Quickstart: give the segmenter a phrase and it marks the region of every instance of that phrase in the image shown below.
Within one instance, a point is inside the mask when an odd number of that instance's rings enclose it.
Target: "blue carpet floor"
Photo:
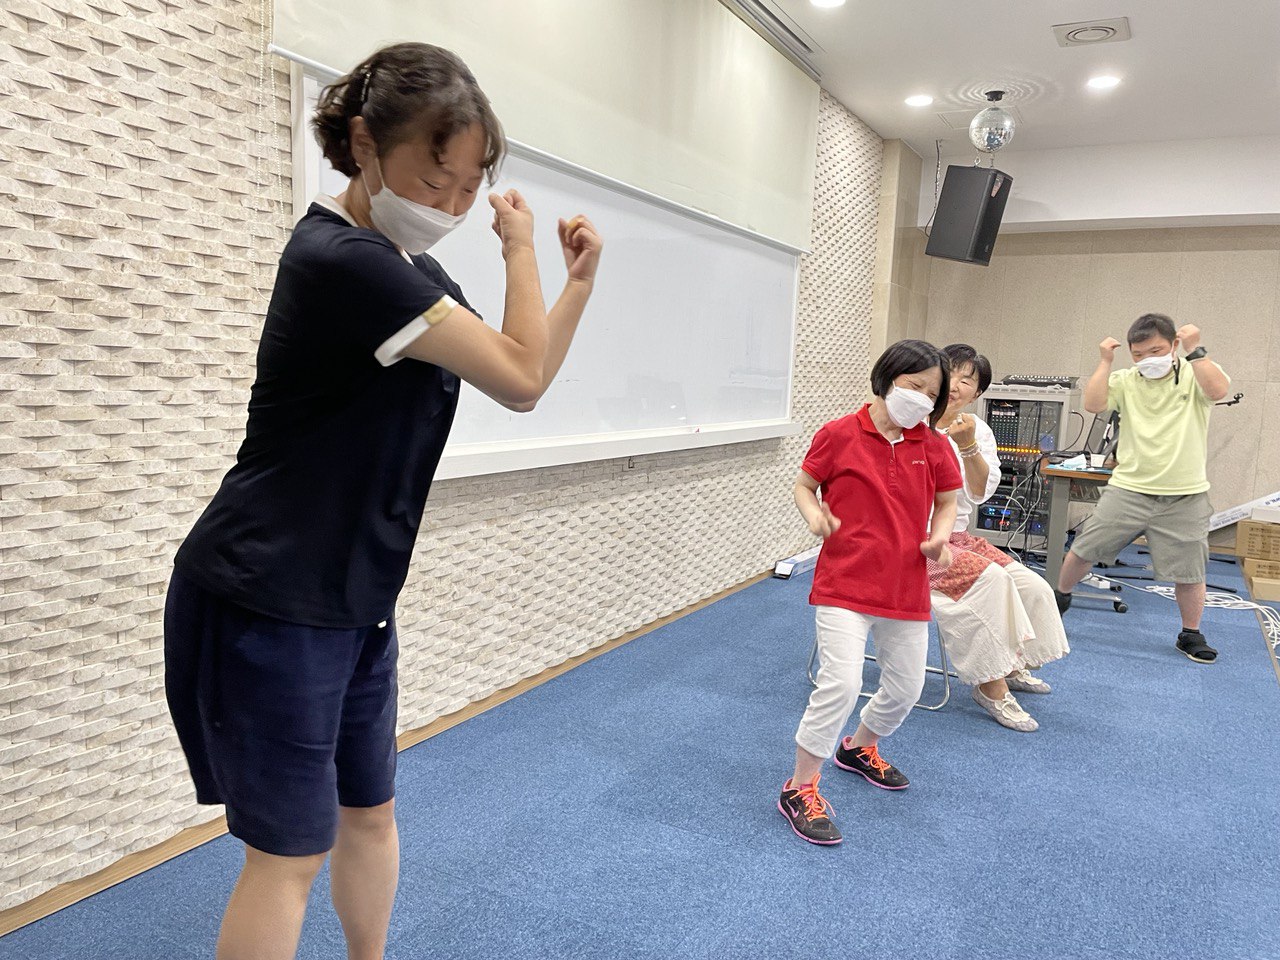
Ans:
[[[889,794],[828,766],[824,783],[847,839],[840,848],[817,848],[798,841],[774,807],[794,754],[792,737],[810,688],[802,673],[813,631],[805,578],[763,582],[636,641],[402,754],[398,790],[403,850],[402,879],[388,954],[392,958],[781,958],[785,957],[1188,958],[1259,960],[1280,956],[1280,818],[1280,690],[1252,613],[1211,610],[1204,630],[1222,653],[1216,667],[1196,666],[1173,650],[1177,607],[1169,600],[1127,589],[1128,615],[1078,604],[1066,617],[1073,654],[1043,671],[1055,693],[1021,698],[1042,723],[1038,734],[1020,734],[997,727],[960,689],[941,713],[914,712],[884,752],[913,778],[908,792]],[[0,959],[211,958],[220,912],[241,860],[237,842],[225,837],[0,940]],[[323,875],[304,932],[300,958],[345,958]],[[1210,580],[1239,586],[1234,567],[1214,562]]]

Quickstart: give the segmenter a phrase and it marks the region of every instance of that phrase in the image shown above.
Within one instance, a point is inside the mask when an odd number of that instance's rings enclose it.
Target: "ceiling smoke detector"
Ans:
[[[1059,45],[1065,47],[1089,45],[1101,43],[1127,41],[1132,36],[1127,17],[1056,25],[1051,28]]]

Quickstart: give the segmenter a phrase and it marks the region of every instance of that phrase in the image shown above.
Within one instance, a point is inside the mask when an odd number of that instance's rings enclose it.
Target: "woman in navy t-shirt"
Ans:
[[[322,92],[312,123],[327,160],[351,180],[344,194],[314,203],[285,246],[261,338],[244,442],[218,492],[178,552],[165,612],[166,692],[200,803],[226,804],[229,831],[246,843],[246,862],[223,921],[218,957],[293,957],[311,883],[330,852],[333,898],[353,958],[382,956],[398,872],[398,843],[393,813],[397,646],[393,619],[431,482],[453,420],[461,378],[512,410],[531,410],[562,364],[592,288],[602,242],[586,217],[558,221],[568,279],[552,309],[545,309],[532,238],[532,213],[517,191],[488,195],[506,267],[505,307],[500,333],[472,313],[461,290],[425,251],[462,220],[505,153],[505,139],[488,101],[465,65],[447,50],[415,42],[384,48]]]

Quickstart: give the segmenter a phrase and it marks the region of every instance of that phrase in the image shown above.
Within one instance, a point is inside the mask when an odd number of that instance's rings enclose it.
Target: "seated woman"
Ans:
[[[990,362],[967,344],[954,344],[943,349],[951,368],[949,404],[937,427],[949,436],[962,468],[964,486],[959,493],[957,516],[950,545],[954,561],[947,570],[931,570],[930,583],[934,618],[946,639],[948,654],[960,680],[973,686],[973,697],[999,724],[1027,733],[1038,729],[1038,724],[1015,699],[1011,691],[1048,694],[1051,686],[1028,671],[1067,655],[1069,647],[1051,587],[1047,581],[986,541],[967,532],[975,505],[991,497],[1001,478],[995,435],[986,423],[966,410],[991,384]]]

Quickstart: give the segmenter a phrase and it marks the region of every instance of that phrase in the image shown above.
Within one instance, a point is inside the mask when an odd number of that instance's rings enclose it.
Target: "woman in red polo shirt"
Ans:
[[[956,515],[956,496],[963,482],[948,442],[930,429],[947,408],[950,364],[935,346],[918,340],[903,340],[886,349],[870,374],[874,399],[856,413],[827,424],[815,435],[794,488],[797,505],[813,533],[824,538],[810,598],[816,610],[820,671],[797,735],[796,765],[792,778],[784,785],[778,807],[799,837],[815,844],[837,844],[843,839],[818,788],[822,763],[835,752],[834,763],[884,789],[899,790],[909,785],[906,777],[879,755],[878,741],[898,729],[921,693],[924,681],[930,611],[929,565],[944,569],[951,561],[947,545]],[[881,687],[863,710],[855,734],[840,738],[860,694],[867,634],[874,635],[881,672]]]

